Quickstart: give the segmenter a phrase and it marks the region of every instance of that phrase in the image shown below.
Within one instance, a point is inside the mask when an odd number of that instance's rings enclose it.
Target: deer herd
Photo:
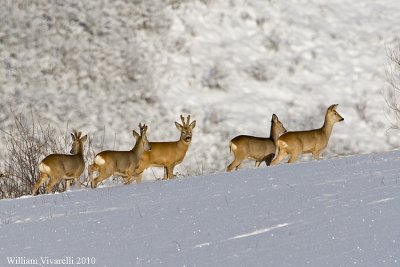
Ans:
[[[173,178],[174,167],[182,162],[186,154],[192,139],[192,132],[196,125],[196,120],[190,122],[190,114],[186,119],[181,115],[182,124],[175,121],[175,125],[181,134],[179,141],[165,142],[149,142],[147,138],[147,125],[139,124],[140,134],[133,129],[133,135],[136,140],[134,147],[128,151],[118,151],[108,150],[100,152],[95,156],[93,164],[88,166],[88,173],[92,188],[96,188],[98,184],[113,175],[121,176],[127,185],[134,181],[140,183],[144,170],[152,166],[164,168],[164,180]],[[230,140],[229,147],[234,159],[227,167],[227,171],[237,170],[245,159],[254,160],[257,167],[263,162],[268,166],[276,165],[287,156],[289,156],[288,164],[296,161],[299,155],[306,153],[312,153],[313,159],[318,160],[322,150],[326,148],[335,123],[345,119],[336,111],[338,105],[334,104],[327,109],[324,122],[321,128],[303,131],[287,131],[276,115],[272,114],[270,138],[240,135]],[[40,186],[49,180],[45,189],[47,193],[51,193],[54,186],[62,180],[66,179],[66,189],[68,190],[72,179],[80,187],[80,177],[85,168],[83,153],[84,144],[87,139],[87,135],[82,136],[81,132],[74,131],[71,135],[73,143],[70,154],[50,154],[42,160],[38,167],[40,174],[39,179],[32,189],[32,194],[36,195]],[[97,172],[97,176],[93,178],[93,172]]]

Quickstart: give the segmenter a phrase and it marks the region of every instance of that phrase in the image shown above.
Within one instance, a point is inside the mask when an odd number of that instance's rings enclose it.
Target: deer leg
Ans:
[[[312,154],[313,159],[315,160],[319,160],[320,156],[320,152],[322,151],[313,151]]]
[[[255,167],[259,167],[261,163],[261,161],[256,161],[255,163]]]
[[[88,166],[88,173],[89,181],[92,181],[93,179],[93,173],[96,167],[95,168],[95,163],[93,164]]]
[[[48,175],[44,173],[40,173],[40,176],[38,180],[34,186],[32,190],[32,195],[37,195],[37,192],[39,188],[46,180],[49,176]]]
[[[78,188],[82,188],[81,187],[80,174],[79,176],[74,178],[74,183],[76,184]]]
[[[163,169],[164,170],[163,179],[161,180],[167,180],[168,178],[168,171],[166,166],[164,166]]]
[[[131,173],[127,175],[128,176],[123,177],[125,181],[125,184],[131,184],[133,180],[133,176]]]
[[[132,183],[133,179],[134,173],[132,169],[133,168],[129,168],[125,176],[123,176],[124,180],[125,180],[125,184],[128,184]]]
[[[138,174],[137,174],[135,179],[137,184],[141,183],[143,172],[142,172]]]
[[[166,167],[167,173],[167,179],[172,179],[173,177],[173,172],[174,166],[169,166],[171,167]]]
[[[275,159],[272,160],[270,166],[272,166],[276,165],[281,161],[284,159],[287,154],[287,153],[282,150],[280,150],[279,149],[278,154],[275,158]]]
[[[268,155],[263,159],[265,161],[266,165],[266,166],[270,166],[272,161],[275,156],[275,155],[276,154],[272,153]]]
[[[89,165],[88,170],[88,178],[91,184],[91,187],[94,188],[92,185],[94,179],[93,176],[93,172],[96,171],[98,172],[98,176],[97,177],[100,175],[99,170],[99,166],[95,163],[91,164],[93,165]]]
[[[162,181],[163,180],[167,180],[168,178],[168,171],[167,166],[164,166],[164,173]]]
[[[66,187],[65,191],[69,191],[70,189],[71,184],[71,180],[67,179],[65,180],[66,182]]]
[[[291,154],[289,159],[288,162],[289,163],[293,163],[297,160],[298,154],[293,154],[295,153]]]
[[[92,188],[96,188],[98,184],[102,182],[104,180],[112,175],[112,173],[110,171],[106,170],[99,170],[99,174],[96,178],[91,181],[91,186]]]
[[[122,179],[123,177],[124,183],[125,184],[130,184],[132,181],[132,176],[129,176],[128,174],[123,176],[121,174]]]
[[[50,181],[49,182],[46,187],[46,193],[52,193],[52,190],[55,185],[60,181],[60,178],[58,177],[51,177]]]
[[[233,170],[233,169],[238,170],[239,167],[244,159],[245,158],[236,158],[228,165],[227,170],[229,172]]]
[[[137,184],[141,182],[142,177],[143,173],[145,170],[146,169],[140,166],[142,165],[138,164],[137,168],[135,169],[133,173],[134,179],[135,180]]]
[[[143,173],[143,169],[140,173],[138,172],[139,168],[140,167],[136,167],[134,170],[132,176],[133,174],[133,179],[131,176],[131,183],[134,179],[136,181],[136,185],[137,184],[141,183]]]

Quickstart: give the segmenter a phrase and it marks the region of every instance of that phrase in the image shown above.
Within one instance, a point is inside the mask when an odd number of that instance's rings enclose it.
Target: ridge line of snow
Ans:
[[[268,232],[272,230],[288,226],[291,223],[283,223],[274,226],[262,229],[261,229],[251,232],[243,234],[228,238],[226,241],[243,238]]]
[[[372,205],[376,204],[385,203],[393,200],[396,198],[390,197],[388,198],[386,198],[375,201],[370,202],[365,205]]]

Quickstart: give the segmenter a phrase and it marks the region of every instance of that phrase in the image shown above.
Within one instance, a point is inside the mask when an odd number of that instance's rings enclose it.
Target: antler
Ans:
[[[140,134],[141,136],[143,132],[143,127],[141,123],[139,123],[138,128],[139,126]]]
[[[146,124],[143,124],[143,126],[140,122],[139,125],[141,136],[143,133],[143,132],[147,131],[147,127],[148,128]]]
[[[189,125],[190,119],[190,115],[187,116],[187,119],[185,123],[185,117],[184,119],[183,115],[180,115],[181,120],[184,127],[187,127]]]
[[[82,134],[83,133],[79,131],[79,133],[75,128],[72,133],[73,136],[74,134],[75,139],[79,140],[81,138]]]
[[[71,134],[74,141],[75,140],[77,139],[77,131],[74,129],[73,129]]]
[[[187,118],[187,122],[186,126],[189,126],[190,119],[190,115],[189,114]]]
[[[180,116],[183,126],[185,126],[185,123],[183,115],[181,114]]]

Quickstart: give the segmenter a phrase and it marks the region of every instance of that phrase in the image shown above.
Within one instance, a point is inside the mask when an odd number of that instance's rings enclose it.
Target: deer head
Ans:
[[[326,116],[326,121],[332,124],[341,121],[345,120],[344,119],[336,110],[338,104],[333,104],[327,109]]]
[[[190,115],[187,116],[187,121],[185,122],[184,116],[180,115],[181,121],[182,121],[182,125],[177,122],[175,122],[175,124],[177,128],[181,133],[180,140],[188,144],[191,142],[192,136],[192,131],[196,124],[196,123],[195,119],[194,121],[190,123]]]
[[[151,146],[147,138],[147,132],[148,126],[144,124],[139,123],[140,134],[133,130],[133,135],[136,140],[136,143],[142,145],[144,150],[145,151],[149,151],[151,150]]]
[[[70,151],[71,154],[78,154],[82,155],[83,151],[83,145],[84,143],[87,139],[87,135],[86,135],[82,137],[81,138],[82,132],[77,132],[75,129],[72,134],[71,132],[72,141],[73,139],[72,147]]]

